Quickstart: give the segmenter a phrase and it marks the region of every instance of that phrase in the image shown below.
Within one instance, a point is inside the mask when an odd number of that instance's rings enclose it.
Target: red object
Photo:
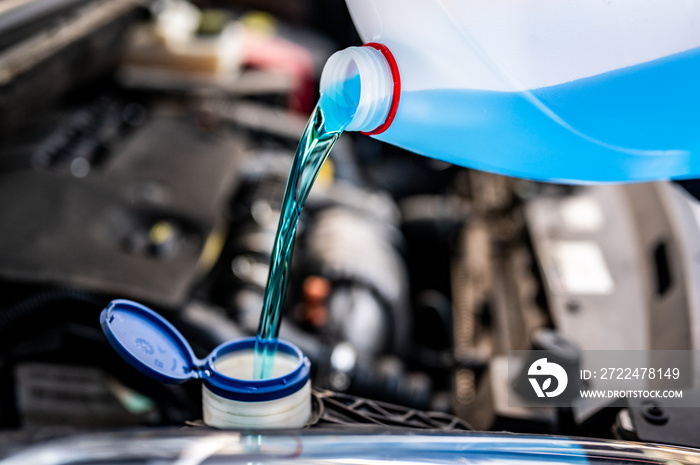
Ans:
[[[305,306],[304,304],[303,309],[304,313],[303,317],[305,321],[315,327],[322,327],[327,324],[329,317],[328,310],[326,306],[326,302],[332,290],[332,286],[329,280],[324,277],[311,275],[305,279],[302,286]]]
[[[381,133],[388,129],[392,123],[397,111],[401,92],[401,84],[398,66],[393,55],[385,45],[373,42],[363,45],[379,50],[387,60],[391,71],[394,86],[393,89],[392,102],[387,116],[384,122],[377,128],[370,132],[362,132],[362,134],[369,135],[376,135]]]
[[[268,70],[276,71],[288,76],[292,83],[293,89],[289,96],[289,105],[291,110],[302,112],[308,115],[314,107],[315,83],[315,67],[312,55],[307,49],[284,38],[262,34],[248,33],[245,38],[243,61],[245,65]]]

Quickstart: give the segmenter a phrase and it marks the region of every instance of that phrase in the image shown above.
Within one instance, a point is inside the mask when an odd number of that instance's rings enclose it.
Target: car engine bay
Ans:
[[[115,353],[102,333],[98,314],[114,298],[134,299],[158,311],[187,338],[199,358],[229,339],[255,335],[284,188],[296,144],[313,104],[321,65],[334,50],[356,40],[343,2],[229,2],[225,11],[215,1],[197,4],[211,24],[225,18],[226,27],[200,23],[197,37],[223,36],[238,48],[235,65],[217,56],[218,74],[207,69],[210,60],[182,54],[168,62],[140,42],[140,35],[178,2],[58,0],[26,3],[0,16],[0,327],[0,445],[89,431],[186,429],[197,435],[203,429],[200,384],[165,385],[142,375]],[[579,350],[699,350],[700,339],[700,203],[677,183],[558,185],[515,179],[463,168],[413,154],[359,134],[343,134],[317,180],[301,218],[280,337],[298,346],[311,361],[313,394],[311,430],[335,429],[341,434],[412,429],[457,434],[468,431],[562,435],[700,447],[700,419],[692,409],[631,405],[625,398],[567,408],[518,406],[508,401],[519,389],[508,370],[508,351],[534,349],[556,353],[572,346],[576,367],[589,368],[575,356]],[[182,71],[188,62],[202,65],[198,73]]]

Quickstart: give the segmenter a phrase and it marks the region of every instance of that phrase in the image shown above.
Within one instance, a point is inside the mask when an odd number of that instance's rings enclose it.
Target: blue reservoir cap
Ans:
[[[192,379],[200,377],[200,368],[203,363],[195,357],[191,347],[178,330],[158,314],[144,306],[130,300],[114,300],[101,312],[100,320],[103,331],[112,346],[125,360],[144,374],[164,383],[177,384]]]
[[[228,376],[219,371],[216,366],[218,359],[222,359],[231,354],[254,350],[256,337],[249,337],[228,342],[220,345],[210,354],[206,362],[206,377],[203,377],[204,383],[211,392],[225,398],[238,401],[251,402],[257,402],[274,400],[289,396],[303,388],[309,380],[311,364],[308,358],[304,356],[300,349],[286,341],[277,339],[277,353],[287,355],[296,361],[296,365],[290,372],[278,377],[259,380],[239,379]]]

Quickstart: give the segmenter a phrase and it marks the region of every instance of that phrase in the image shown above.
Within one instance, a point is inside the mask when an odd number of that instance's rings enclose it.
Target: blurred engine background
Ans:
[[[119,0],[5,0],[0,11],[0,427],[181,425],[201,418],[199,385],[165,386],[138,373],[113,351],[99,329],[98,314],[113,297],[135,299],[163,313],[192,343],[200,358],[224,341],[256,331],[281,200],[294,149],[316,99],[320,69],[333,51],[359,42],[342,0],[155,1]],[[679,187],[669,183],[608,186],[562,186],[517,180],[460,168],[408,153],[359,134],[343,134],[313,189],[299,229],[281,337],[299,346],[313,362],[313,386],[345,410],[345,423],[391,414],[377,406],[386,401],[412,412],[428,410],[453,415],[476,429],[560,433],[696,445],[679,432],[700,426],[688,411],[665,411],[665,422],[652,422],[643,408],[596,402],[572,409],[512,407],[507,398],[517,394],[507,370],[508,350],[538,348],[577,363],[577,349],[698,349],[700,345],[700,205]],[[370,399],[359,414],[358,398]]]

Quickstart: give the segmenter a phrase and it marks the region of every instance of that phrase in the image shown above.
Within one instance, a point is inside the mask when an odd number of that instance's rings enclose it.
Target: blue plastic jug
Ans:
[[[529,0],[346,0],[356,26],[366,45],[337,52],[329,60],[322,75],[320,104],[330,124],[351,120],[347,128],[423,155],[472,168],[518,177],[557,182],[618,182],[700,177],[700,26],[700,3],[696,1],[666,2],[662,0],[591,0],[585,1]]]

